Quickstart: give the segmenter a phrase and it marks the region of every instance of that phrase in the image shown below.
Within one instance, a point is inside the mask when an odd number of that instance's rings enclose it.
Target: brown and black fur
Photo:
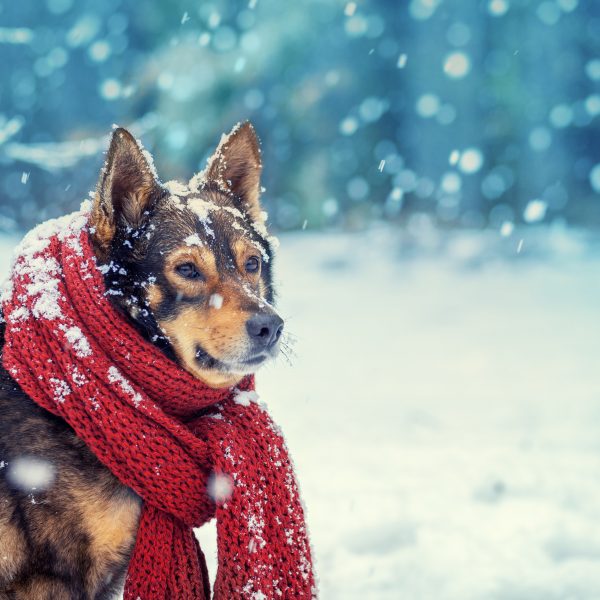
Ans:
[[[92,242],[112,301],[135,325],[142,335],[158,345],[169,357],[211,386],[232,385],[278,352],[282,322],[272,307],[271,248],[263,230],[259,202],[261,165],[258,143],[250,124],[244,124],[225,141],[207,167],[204,185],[189,193],[159,183],[138,144],[126,130],[116,129],[98,185],[90,219]],[[123,485],[104,467],[64,421],[35,405],[0,365],[0,600],[99,600],[111,598],[121,586],[135,540],[142,500],[132,491]],[[55,478],[46,490],[22,489],[9,477],[12,462],[22,457],[43,459],[53,466]],[[207,201],[219,209],[211,210],[209,226],[190,206]],[[223,304],[217,308],[211,300],[217,294]],[[189,236],[197,236],[200,244],[188,244]],[[4,324],[0,328],[0,346],[4,345]],[[259,260],[259,271],[247,270]]]

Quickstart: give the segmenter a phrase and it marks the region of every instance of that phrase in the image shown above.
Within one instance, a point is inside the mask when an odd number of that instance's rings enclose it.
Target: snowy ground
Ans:
[[[393,231],[379,229],[367,234],[327,236],[307,233],[282,237],[278,266],[281,285],[281,306],[289,330],[297,336],[293,367],[281,363],[268,368],[258,376],[258,390],[283,428],[295,461],[306,504],[323,600],[596,600],[600,598],[600,298],[600,253],[589,252],[576,238],[562,237],[552,251],[527,257],[528,238],[521,254],[504,249],[505,258],[486,256],[477,239],[459,236],[447,252],[407,260]],[[199,533],[214,572],[214,528],[207,526]]]
[[[276,365],[258,376],[259,392],[283,427],[297,466],[308,514],[323,600],[588,600],[600,598],[600,261],[574,238],[560,236],[552,251],[528,259],[526,236],[522,255],[478,262],[478,240],[460,239],[444,257],[403,260],[394,233],[382,229],[369,234],[329,236],[304,234],[283,237],[278,268],[282,284],[281,306],[290,330],[298,336],[294,366]]]

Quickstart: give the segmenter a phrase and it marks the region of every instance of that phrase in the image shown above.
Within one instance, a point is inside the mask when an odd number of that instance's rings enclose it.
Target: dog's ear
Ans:
[[[137,228],[141,223],[143,214],[153,199],[162,192],[151,159],[128,131],[118,127],[113,133],[105,164],[101,172],[97,186],[89,224],[92,232],[92,238],[101,258],[107,257],[116,232],[119,227]]]
[[[217,149],[209,161],[203,177],[208,181],[216,181],[220,186],[224,187],[235,196],[240,205],[240,209],[256,221],[261,221],[260,193],[261,189],[260,180],[262,169],[259,141],[253,127],[248,121],[237,126],[227,135],[223,137]]]

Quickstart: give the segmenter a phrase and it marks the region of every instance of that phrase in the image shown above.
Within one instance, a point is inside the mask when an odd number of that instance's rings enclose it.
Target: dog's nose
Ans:
[[[283,330],[284,322],[277,314],[256,314],[247,321],[246,326],[249,337],[258,345],[266,349],[271,348],[279,339]]]

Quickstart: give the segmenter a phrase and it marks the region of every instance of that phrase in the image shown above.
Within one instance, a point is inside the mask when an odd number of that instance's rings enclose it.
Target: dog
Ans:
[[[91,240],[112,304],[128,318],[144,338],[159,346],[166,355],[211,387],[233,386],[279,353],[284,322],[273,307],[274,295],[272,278],[273,244],[264,227],[265,215],[260,206],[261,157],[259,143],[252,125],[244,123],[225,136],[203,172],[193,177],[188,186],[176,182],[160,183],[148,154],[126,129],[115,129],[96,189],[88,222]],[[99,600],[111,598],[121,588],[135,540],[142,499],[118,481],[63,421],[35,404],[20,388],[5,369],[0,366],[0,600]],[[51,485],[32,496],[14,476],[15,468],[35,468],[38,463],[50,465],[56,474]],[[4,324],[0,329],[0,346],[4,346]]]

